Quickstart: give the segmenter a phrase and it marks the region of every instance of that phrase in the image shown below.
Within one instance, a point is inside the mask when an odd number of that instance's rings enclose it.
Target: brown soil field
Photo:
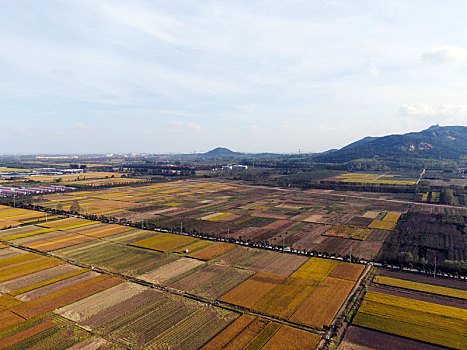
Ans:
[[[204,262],[195,259],[185,258],[181,258],[177,260],[164,265],[154,270],[138,276],[140,279],[151,282],[157,284],[161,284],[167,281],[185,273],[199,266],[204,264]]]
[[[47,295],[72,286],[79,283],[86,281],[99,276],[99,274],[95,272],[90,271],[82,274],[77,275],[55,283],[41,287],[17,296],[17,298],[23,301],[30,301]]]
[[[331,273],[329,276],[335,278],[344,279],[356,282],[365,268],[365,265],[346,263],[348,262],[341,262]]]
[[[390,233],[390,232],[386,230],[374,229],[373,229],[368,236],[367,235],[366,241],[373,242],[384,242]]]
[[[14,313],[8,310],[2,310],[4,311],[0,311],[0,331],[1,331],[24,321],[26,320],[15,313]]]
[[[45,243],[46,242],[39,244],[35,244],[25,245],[28,247],[36,249],[40,251],[47,252],[60,249],[67,247],[72,246],[86,242],[96,240],[96,238],[95,237],[83,236],[76,235],[73,237],[68,237],[68,239],[64,241],[54,242],[53,241]]]
[[[14,335],[7,338],[1,340],[0,345],[0,350],[5,349],[14,345],[37,334],[41,333],[51,328],[56,326],[56,323],[50,320],[48,320],[21,332],[17,333]]]
[[[102,350],[113,350],[124,349],[123,346],[120,347],[115,344],[107,342],[104,338],[97,337],[93,337],[74,345],[71,347],[67,349],[70,350],[93,350],[97,349]]]
[[[221,297],[219,300],[232,304],[241,306],[246,308],[250,308],[254,305],[271,290],[283,282],[286,277],[262,272],[258,272],[253,276],[230,291]]]
[[[321,283],[311,295],[309,295],[290,318],[291,321],[319,328],[323,328],[323,326],[329,326],[350,292],[354,286],[354,282],[328,277]]]
[[[31,318],[53,310],[56,308],[60,307],[98,292],[111,287],[122,282],[120,278],[111,277],[107,275],[101,275],[92,279],[72,286],[66,289],[55,292],[14,307],[10,310],[25,318]]]
[[[215,350],[222,349],[226,346],[241,332],[251,323],[255,320],[255,317],[248,315],[244,314],[238,318],[215,337],[207,344],[201,349],[206,350]]]
[[[372,291],[391,295],[403,297],[416,300],[429,302],[434,303],[441,305],[450,306],[467,310],[467,301],[463,300],[456,299],[444,296],[428,294],[424,294],[414,291],[406,290],[393,287],[378,285],[374,284],[370,286],[369,290]]]
[[[378,269],[378,275],[385,276],[402,279],[415,282],[426,283],[441,286],[455,288],[463,290],[467,290],[467,282],[461,280],[457,280],[445,278],[438,278],[440,277],[435,278],[431,276],[411,273],[393,271],[389,270],[382,269]]]
[[[405,349],[416,350],[441,350],[446,348],[409,339],[372,330],[355,326],[350,326],[346,333],[343,341],[338,349],[341,350],[369,350],[373,349],[384,350]]]
[[[308,332],[303,330],[283,325],[265,345],[260,349],[269,350],[286,350],[315,349],[322,338],[317,334]]]
[[[284,276],[289,276],[296,270],[305,263],[308,259],[307,257],[298,255],[290,254],[276,253],[281,255],[260,271]]]
[[[214,244],[188,255],[186,255],[190,257],[202,260],[210,260],[219,256],[227,252],[236,248],[237,248],[237,246],[233,244],[220,242]]]
[[[270,230],[275,230],[280,228],[286,225],[290,225],[292,223],[288,220],[285,220],[281,219],[283,220],[278,220],[270,224],[263,227],[263,229]]]
[[[47,269],[8,281],[6,282],[0,283],[0,292],[6,293],[22,289],[29,286],[52,279],[59,276],[78,270],[80,269],[71,265],[63,264]]]

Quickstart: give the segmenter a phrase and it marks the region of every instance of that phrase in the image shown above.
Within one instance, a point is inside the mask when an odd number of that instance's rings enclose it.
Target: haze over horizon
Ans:
[[[0,153],[151,153],[207,151],[220,145],[239,152],[317,152],[340,147],[364,137],[419,131],[433,125],[467,125],[467,31],[464,15],[467,11],[467,2],[395,1],[384,3],[368,1],[291,1],[190,1],[40,1],[8,0],[0,3],[0,58],[1,124]]]

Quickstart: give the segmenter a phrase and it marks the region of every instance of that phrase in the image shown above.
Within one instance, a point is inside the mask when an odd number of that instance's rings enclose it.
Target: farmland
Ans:
[[[336,255],[347,256],[352,251],[353,256],[368,259],[376,258],[388,234],[396,228],[400,215],[408,210],[408,205],[399,203],[354,196],[345,198],[328,191],[313,190],[301,191],[245,186],[232,183],[226,183],[188,180],[137,186],[117,187],[107,189],[41,196],[35,203],[43,207],[61,211],[73,211],[93,217],[112,218],[116,221],[138,223],[141,227],[162,228],[219,237],[226,237],[233,240],[286,247],[298,250],[316,251]],[[210,250],[206,250],[195,254],[204,254]],[[379,231],[387,231],[386,236]]]
[[[465,286],[465,282],[446,280],[432,277],[406,274],[384,270],[380,270],[374,278],[353,321],[353,325],[348,331],[340,348],[344,349],[352,348],[353,344],[359,344],[365,347],[365,341],[356,335],[360,334],[365,338],[365,334],[376,342],[379,336],[388,341],[387,345],[381,344],[381,348],[385,350],[390,344],[417,349],[437,349],[443,347],[463,349],[467,340],[465,330],[467,319],[467,310]]]
[[[326,309],[326,320],[311,323],[299,316],[309,311],[310,298],[322,303],[336,283],[353,286],[364,266],[335,261],[256,249],[223,242],[212,242],[186,236],[141,230],[130,227],[71,217],[50,222],[42,222],[1,232],[0,239],[6,243],[0,250],[0,293],[0,315],[5,343],[27,348],[36,341],[47,344],[63,336],[66,344],[99,345],[131,348],[160,347],[192,349],[207,348],[226,337],[224,332],[231,332],[225,347],[234,349],[239,347],[274,349],[283,347],[284,340],[291,348],[313,348],[319,343],[324,324],[331,322],[351,289],[339,287],[340,293]],[[127,276],[154,285],[156,289],[126,281],[121,276]],[[250,322],[236,333],[228,330],[245,318]],[[252,316],[241,310],[272,316],[277,321],[268,321],[259,316]],[[48,256],[22,251],[22,247],[31,248]],[[294,323],[309,327],[307,331],[290,326]],[[289,325],[282,324],[281,320],[289,320]],[[8,247],[9,243],[19,248]]]

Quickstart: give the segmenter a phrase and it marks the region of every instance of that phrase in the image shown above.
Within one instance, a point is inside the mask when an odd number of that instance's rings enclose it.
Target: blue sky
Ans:
[[[467,28],[465,21],[467,1],[295,1],[188,0],[181,1],[1,0],[0,8],[0,153],[65,153],[178,152],[205,151],[218,146],[246,152],[313,152],[340,147],[362,137],[421,130],[433,124],[450,125],[467,125]]]

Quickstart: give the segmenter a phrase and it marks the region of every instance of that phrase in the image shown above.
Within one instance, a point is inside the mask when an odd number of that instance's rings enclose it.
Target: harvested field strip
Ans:
[[[233,339],[244,329],[256,318],[247,314],[243,314],[221,332],[207,344],[201,349],[206,350],[215,350],[222,349]]]
[[[322,328],[325,326],[329,326],[342,305],[354,286],[355,282],[328,277],[319,285],[316,289],[300,306],[290,319],[292,321],[314,327],[318,328]]]
[[[18,295],[17,298],[23,301],[29,301],[34,300],[52,293],[65,289],[82,282],[89,280],[98,276],[97,272],[88,271],[88,272],[67,278],[67,279],[56,282]]]
[[[365,265],[348,263],[346,262],[340,262],[338,266],[329,274],[329,277],[331,277],[348,280],[356,282],[362,273],[365,268]]]
[[[167,281],[175,278],[180,275],[182,275],[195,268],[205,263],[195,259],[185,258],[181,258],[177,260],[172,262],[171,262],[156,269],[139,276],[140,279],[151,282],[157,284],[161,284]]]
[[[185,253],[188,248],[188,253],[194,252],[204,248],[213,244],[212,242],[203,240],[199,240],[186,246],[184,246],[174,251],[176,253]]]
[[[43,258],[38,261],[34,261],[30,264],[26,263],[22,265],[9,268],[2,270],[0,276],[0,282],[8,281],[9,280],[30,274],[39,271],[43,270],[59,265],[64,264],[63,262],[57,259],[49,258]]]
[[[60,243],[64,243],[68,241],[73,241],[79,239],[84,241],[82,242],[95,239],[92,237],[87,237],[72,233],[68,233],[70,234],[65,234],[61,236],[57,237],[50,238],[33,242],[32,243],[24,244],[24,246],[32,248],[37,249],[51,245],[57,245]]]
[[[69,305],[56,310],[55,313],[56,313],[74,322],[81,322],[88,319],[92,316],[126,300],[127,300],[137,295],[148,289],[147,288],[133,283],[125,282],[93,295]]]
[[[32,285],[49,280],[67,273],[75,271],[79,269],[79,268],[69,265],[64,264],[58,266],[47,269],[18,278],[11,280],[6,282],[0,283],[0,293],[10,293],[16,290],[26,288]]]
[[[101,275],[97,277],[61,290],[11,308],[12,311],[25,318],[31,318],[50,311],[98,292],[111,287],[122,282],[120,278],[111,277],[107,275]]]
[[[1,239],[8,241],[14,240],[27,237],[38,235],[50,232],[56,231],[57,230],[53,228],[47,229],[42,229],[38,227],[37,230],[30,232],[23,233],[19,233],[14,235],[4,237]]]
[[[16,344],[35,335],[43,332],[51,328],[56,326],[56,323],[50,320],[48,320],[21,332],[7,338],[3,339],[0,344],[0,350],[7,348]]]
[[[376,276],[373,281],[375,283],[387,285],[400,288],[412,290],[419,291],[427,293],[440,295],[447,296],[455,298],[463,299],[467,299],[467,291],[463,290],[445,287],[438,286],[422,283],[404,280],[390,277],[382,276]]]
[[[37,226],[47,227],[45,228],[55,228],[64,227],[76,224],[82,223],[86,223],[93,222],[86,219],[74,218],[66,218],[68,219],[59,220],[51,222],[38,224],[40,225]],[[96,223],[98,222],[94,222],[92,223]]]
[[[327,259],[323,259],[312,257],[298,269],[290,276],[295,277],[317,281],[322,281],[339,265],[339,261]]]
[[[88,271],[90,271],[86,269],[79,269],[51,279],[31,285],[30,286],[15,290],[12,292],[10,292],[10,295],[14,296],[22,294],[50,284],[64,280],[74,276],[82,274]]]
[[[8,310],[2,310],[4,311],[0,311],[0,331],[7,329],[20,323],[26,320],[15,313],[14,313]]]
[[[83,232],[76,232],[82,235],[86,235],[98,238],[101,238],[110,236],[134,230],[134,228],[125,226],[117,226],[109,225],[113,227],[109,227],[107,228],[96,230],[91,230]]]
[[[258,272],[253,276],[230,291],[218,300],[247,308],[251,308],[264,296],[277,286],[283,282],[286,277],[284,276],[275,275],[262,272]]]
[[[260,349],[269,350],[286,350],[315,349],[320,342],[321,338],[318,334],[312,333],[299,329],[283,325],[266,344]]]
[[[131,245],[167,252],[189,244],[199,240],[193,237],[187,236],[178,235],[167,233],[162,233],[155,236],[132,243]]]
[[[233,244],[221,242],[217,242],[207,247],[197,251],[191,254],[188,254],[187,256],[198,259],[203,260],[210,260],[225,253],[234,249],[238,247],[237,246]]]
[[[255,311],[269,315],[285,318],[287,318],[291,316],[307,296],[313,292],[316,286],[312,284],[310,280],[303,279],[290,276],[281,284],[276,287],[262,298],[251,308]]]

